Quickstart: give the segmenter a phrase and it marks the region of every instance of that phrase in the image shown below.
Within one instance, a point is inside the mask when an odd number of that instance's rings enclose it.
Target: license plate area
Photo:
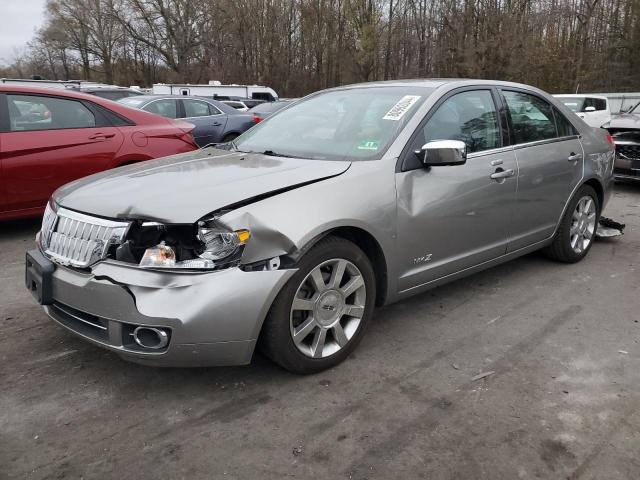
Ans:
[[[42,305],[49,305],[53,303],[52,285],[53,281],[53,273],[55,270],[55,264],[48,259],[38,250],[31,250],[26,253],[25,274],[25,286],[32,294],[37,301]]]

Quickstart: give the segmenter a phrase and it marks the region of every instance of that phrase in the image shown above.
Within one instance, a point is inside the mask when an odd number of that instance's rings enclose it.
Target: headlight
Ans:
[[[200,226],[198,233],[198,238],[205,244],[205,250],[200,256],[201,258],[216,261],[225,259],[238,253],[250,238],[250,232],[247,230],[241,230],[233,232],[224,231],[219,229]]]
[[[194,258],[179,260],[176,253],[180,246],[175,247],[166,245],[164,241],[154,247],[146,249],[140,262],[140,267],[185,269],[212,269],[231,265],[235,262],[239,262],[244,246],[250,238],[249,230],[228,231],[217,227],[212,227],[203,223],[198,226],[197,238],[203,247],[195,253]]]

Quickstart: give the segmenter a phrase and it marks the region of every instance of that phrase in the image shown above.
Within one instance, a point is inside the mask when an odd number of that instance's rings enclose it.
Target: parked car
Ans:
[[[269,118],[230,143],[191,154],[99,174],[61,188],[51,198],[38,239],[38,248],[27,253],[26,284],[52,319],[86,339],[135,362],[168,366],[249,364],[256,344],[279,365],[298,373],[314,373],[343,361],[363,337],[375,306],[392,303],[441,284],[543,248],[551,258],[564,262],[580,262],[591,248],[598,219],[611,194],[613,146],[605,130],[591,128],[550,95],[527,85],[481,80],[423,80],[353,85],[315,93]],[[81,232],[104,231],[105,243]]]
[[[248,98],[237,98],[232,100],[240,101],[243,103],[250,109],[262,104],[267,103],[272,103],[265,100],[264,100]]]
[[[635,180],[640,181],[640,104],[638,104],[627,113],[613,116],[611,120],[603,125],[612,136],[615,143],[616,157],[615,161],[614,174],[618,179]]]
[[[231,100],[221,100],[221,103],[223,103],[241,112],[245,112],[249,110],[249,108],[245,103],[241,101]]]
[[[229,142],[257,123],[253,115],[238,112],[232,107],[221,102],[200,97],[188,97],[177,95],[164,96],[150,95],[142,95],[119,100],[122,104],[174,119],[179,118],[191,123],[195,126],[193,133],[196,143],[201,147],[212,143]]]
[[[594,95],[576,95],[555,95],[559,100],[579,117],[583,119],[588,125],[598,128],[610,120],[612,115],[610,103],[607,97]]]
[[[279,100],[281,101],[268,102],[260,104],[250,109],[249,113],[253,114],[257,122],[261,121],[285,107],[290,104],[294,100]]]
[[[117,101],[123,98],[133,97],[142,95],[142,93],[136,90],[130,88],[122,87],[81,87],[80,91],[86,93],[100,97],[108,100]]]
[[[158,116],[134,110],[97,97],[69,90],[0,85],[0,220],[41,215],[50,196],[56,188],[78,178],[123,165],[174,154],[188,152],[198,148],[191,135],[192,125],[181,121],[170,121]]]

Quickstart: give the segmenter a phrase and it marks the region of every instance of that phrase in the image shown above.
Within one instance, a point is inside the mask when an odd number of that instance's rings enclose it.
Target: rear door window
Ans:
[[[555,138],[557,137],[556,128],[551,105],[537,96],[527,93],[512,91],[503,91],[503,96],[506,102],[512,122],[514,138],[516,144],[526,143]]]
[[[160,100],[153,101],[143,107],[143,110],[163,116],[163,117],[175,119],[178,117],[177,108],[177,102],[172,99],[166,99]]]
[[[11,131],[28,131],[81,128],[92,128],[96,126],[96,119],[94,114],[80,101],[65,98],[30,95],[8,94],[7,98]]]
[[[221,113],[217,109],[206,102],[195,100],[183,100],[183,103],[185,111],[185,118],[201,117],[206,116],[215,115]],[[212,113],[212,108],[214,109],[216,113]]]

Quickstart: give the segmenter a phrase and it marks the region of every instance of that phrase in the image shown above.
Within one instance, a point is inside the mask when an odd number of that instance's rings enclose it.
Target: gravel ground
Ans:
[[[2,223],[0,232],[0,478],[279,479],[294,477],[338,479],[426,478],[431,479],[635,479],[640,478],[640,186],[620,184],[605,214],[628,225],[624,237],[595,244],[586,260],[576,265],[556,264],[536,253],[379,310],[368,334],[353,356],[339,367],[314,376],[300,377],[289,374],[257,355],[248,367],[207,369],[155,369],[128,364],[112,354],[78,340],[48,319],[23,287],[23,257],[39,225],[34,221]]]

